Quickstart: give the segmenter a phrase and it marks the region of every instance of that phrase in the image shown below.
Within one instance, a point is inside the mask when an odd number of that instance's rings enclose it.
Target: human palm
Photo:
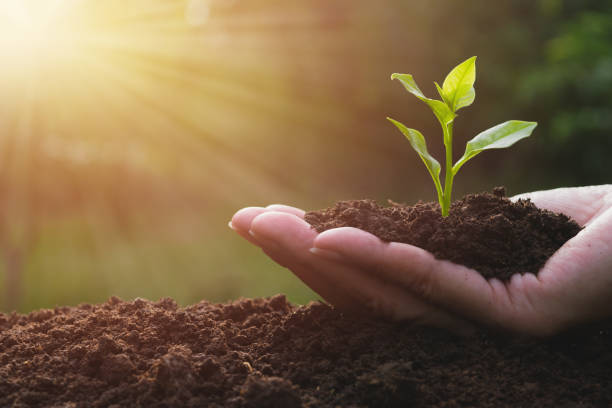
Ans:
[[[304,212],[296,208],[280,205],[244,208],[235,214],[230,224],[240,235],[259,247],[276,262],[288,268],[329,303],[343,310],[459,330],[468,329],[475,323],[508,330],[538,335],[549,335],[576,324],[612,314],[612,185],[566,188],[523,194],[512,199],[530,198],[537,207],[565,213],[585,228],[563,245],[537,274],[514,275],[508,282],[483,278],[477,271],[448,261],[435,259],[429,252],[411,245],[393,242],[387,244],[368,232],[349,227],[333,229],[319,234],[303,220]]]

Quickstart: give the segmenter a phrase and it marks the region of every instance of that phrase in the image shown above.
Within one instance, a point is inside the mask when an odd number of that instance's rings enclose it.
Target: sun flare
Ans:
[[[5,167],[15,166],[14,174],[22,174],[35,154],[49,160],[71,162],[70,166],[96,163],[110,166],[120,163],[146,171],[174,174],[203,183],[205,178],[223,197],[234,198],[231,186],[216,182],[215,173],[241,180],[271,171],[265,161],[248,155],[240,147],[253,133],[254,126],[263,125],[262,114],[288,119],[274,121],[276,127],[292,127],[289,115],[299,117],[312,108],[309,103],[289,113],[286,108],[287,79],[280,76],[282,66],[273,58],[262,60],[259,53],[267,47],[277,46],[275,35],[258,29],[269,22],[254,11],[241,10],[235,1],[212,2],[208,0],[104,0],[0,0],[0,152],[14,150]],[[245,66],[253,67],[247,76],[243,75]],[[265,187],[282,190],[286,184]],[[14,193],[15,201],[23,200]]]
[[[68,0],[49,0],[44,2],[28,0],[2,0],[0,4],[0,57],[3,62],[3,70],[12,69],[17,72],[23,69],[46,64],[67,51],[68,39],[76,37],[77,33],[71,32],[71,28],[62,17],[67,12],[72,1]]]

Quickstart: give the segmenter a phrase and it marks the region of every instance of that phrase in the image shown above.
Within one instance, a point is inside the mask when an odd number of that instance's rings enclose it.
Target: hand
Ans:
[[[612,272],[612,185],[590,187],[567,188],[524,194],[513,198],[529,198],[539,207],[567,214],[585,228],[556,252],[538,274],[514,275],[508,283],[494,279],[487,280],[474,270],[446,261],[436,259],[426,251],[408,244],[383,242],[369,233],[353,228],[338,228],[318,234],[303,220],[303,211],[287,206],[253,207],[238,211],[230,223],[237,232],[261,248],[274,260],[292,271],[331,304],[346,310],[371,313],[389,318],[457,329],[469,328],[471,322],[497,328],[537,335],[550,335],[573,325],[612,315]]]
[[[367,314],[392,319],[445,327],[462,333],[471,329],[471,325],[438,307],[426,303],[390,282],[386,281],[376,274],[365,272],[354,266],[314,248],[314,242],[320,235],[303,220],[304,211],[283,205],[272,205],[265,208],[259,207],[248,207],[237,212],[229,224],[238,234],[259,247],[276,262],[288,268],[305,283],[332,305],[341,310],[357,314]],[[348,240],[351,245],[359,245],[358,241],[353,242],[349,233]],[[344,229],[364,234],[371,235],[356,229]]]

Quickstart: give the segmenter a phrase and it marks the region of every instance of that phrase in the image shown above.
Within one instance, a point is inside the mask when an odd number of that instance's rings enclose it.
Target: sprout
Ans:
[[[422,134],[417,130],[409,128],[394,119],[388,118],[406,137],[414,149],[422,159],[434,182],[443,217],[448,216],[451,200],[453,180],[459,169],[470,159],[485,150],[509,147],[518,141],[529,136],[538,123],[511,120],[493,127],[480,133],[467,143],[465,154],[453,165],[452,145],[453,129],[453,123],[459,109],[471,105],[475,98],[474,84],[476,73],[476,57],[472,57],[457,66],[448,74],[443,83],[442,87],[434,83],[442,100],[431,99],[426,97],[419,88],[411,75],[395,73],[391,75],[391,79],[398,79],[407,90],[429,106],[442,126],[446,156],[444,189],[441,184],[440,177],[441,167],[439,162],[428,153],[426,143]]]

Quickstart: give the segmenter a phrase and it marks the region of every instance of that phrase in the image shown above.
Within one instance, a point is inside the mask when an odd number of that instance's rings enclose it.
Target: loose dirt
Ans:
[[[390,202],[390,206],[384,207],[371,200],[340,201],[330,208],[306,213],[305,219],[319,232],[338,227],[354,227],[370,232],[385,241],[411,244],[427,250],[440,259],[447,260],[473,268],[487,278],[495,277],[505,281],[516,273],[537,273],[553,253],[581,230],[580,226],[567,216],[540,209],[527,199],[512,202],[506,197],[504,188],[498,187],[492,193],[470,194],[452,203],[449,216],[445,218],[441,216],[439,203],[420,202],[412,206]]]
[[[323,304],[316,303],[300,307],[289,305],[282,294],[268,299],[246,299],[227,304],[201,303],[182,309],[170,299],[153,302],[139,299],[128,303],[114,297],[104,304],[41,310],[28,315],[0,314],[0,407],[283,407],[604,407],[612,406],[612,321],[586,327],[545,340],[521,339],[481,332],[472,338],[460,338],[443,331],[348,317]]]

